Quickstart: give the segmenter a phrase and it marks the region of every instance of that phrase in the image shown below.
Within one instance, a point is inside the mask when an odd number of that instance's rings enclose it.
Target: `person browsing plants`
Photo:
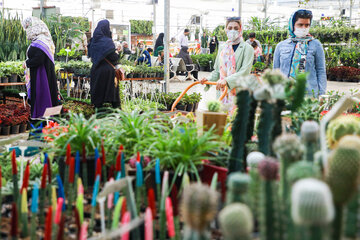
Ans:
[[[289,26],[290,38],[279,43],[276,47],[274,55],[274,61],[273,68],[278,69],[287,76],[295,79],[297,74],[300,73],[308,72],[307,81],[307,91],[309,95],[313,94],[318,95],[325,94],[327,85],[327,81],[325,63],[325,57],[322,45],[319,41],[309,34],[309,32],[313,16],[311,11],[301,9],[292,14],[289,21]]]
[[[200,81],[203,85],[207,81],[217,81],[216,89],[220,90],[228,86],[230,90],[234,89],[236,82],[240,76],[245,76],[250,74],[254,58],[254,48],[244,41],[242,35],[242,25],[241,21],[239,17],[233,17],[227,19],[226,24],[226,31],[228,39],[224,46],[220,46],[217,57],[215,61],[214,70],[208,78],[204,78]]]

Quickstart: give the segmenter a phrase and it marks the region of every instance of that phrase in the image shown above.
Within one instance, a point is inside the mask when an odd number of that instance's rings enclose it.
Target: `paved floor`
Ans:
[[[201,109],[206,109],[206,102],[210,100],[215,100],[216,98],[216,93],[215,86],[211,87],[209,91],[205,92],[204,90],[204,86],[199,84],[191,88],[188,92],[188,93],[199,92],[202,94],[202,99],[199,105],[200,110]],[[328,81],[327,90],[328,91],[332,91],[332,90],[336,91],[343,92],[346,94],[350,94],[350,89],[356,89],[360,90],[360,86],[358,83],[346,82],[338,82]],[[180,92],[182,91],[193,82],[191,81],[187,81],[183,82],[170,82],[170,92]],[[199,79],[210,75],[210,73],[208,72],[199,72]],[[181,80],[185,77],[180,76]]]

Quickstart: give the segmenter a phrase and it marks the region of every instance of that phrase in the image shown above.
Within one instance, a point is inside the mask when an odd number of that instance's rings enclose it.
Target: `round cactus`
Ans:
[[[352,135],[347,135],[343,137],[342,137],[338,143],[338,145],[336,146],[343,147],[350,147],[355,148],[359,150],[360,150],[360,136]]]
[[[297,181],[294,185],[292,189],[291,200],[292,203],[291,208],[291,215],[293,219],[295,224],[309,226],[322,226],[330,223],[334,218],[334,207],[331,192],[327,184],[317,179],[308,178]]]
[[[213,112],[219,112],[221,107],[221,103],[218,101],[210,101],[207,103],[208,111]]]
[[[265,180],[269,181],[276,180],[278,177],[279,164],[278,163],[275,159],[270,157],[267,157],[259,163],[258,168],[260,176]]]
[[[291,166],[288,169],[286,175],[287,173],[287,178],[289,185],[293,184],[297,181],[304,178],[320,178],[321,174],[319,167],[310,162],[304,161],[300,161],[296,163],[295,163]]]
[[[220,211],[218,219],[219,219],[220,227],[224,236],[225,240],[246,240],[250,239],[253,228],[253,217],[251,212],[249,208],[244,204],[238,203],[234,203],[227,206]]]
[[[304,152],[304,148],[300,141],[300,139],[294,134],[284,134],[276,138],[276,139],[273,145],[273,149],[275,153],[276,153],[278,158],[283,159],[288,162],[293,162],[299,160],[301,160],[302,157]]]
[[[192,184],[185,188],[184,191],[182,201],[182,211],[185,223],[187,224],[189,228],[198,232],[203,232],[211,221],[213,220],[217,212],[218,196],[217,192],[213,190],[209,187],[205,185],[199,184]]]
[[[341,205],[347,202],[351,197],[357,189],[358,179],[359,181],[360,165],[360,154],[359,150],[355,148],[342,146],[335,149],[329,159],[329,164],[326,179],[328,183],[333,194],[334,202]]]
[[[308,142],[317,143],[319,139],[319,134],[320,128],[318,123],[314,121],[306,121],[302,124],[301,129],[301,138],[303,142]]]
[[[327,135],[328,143],[330,148],[335,148],[338,141],[343,137],[347,135],[360,135],[360,120],[358,117],[352,116],[346,115],[348,116],[341,116],[330,122],[327,131]]]
[[[268,69],[262,74],[262,78],[264,82],[269,84],[273,86],[274,85],[279,84],[283,84],[289,81],[289,80],[280,70],[276,70]]]
[[[231,174],[230,173],[227,183],[227,195],[226,200],[228,205],[229,204],[236,202],[244,202],[244,195],[246,194],[250,180],[250,179],[249,175],[241,173],[236,172]]]
[[[253,167],[257,167],[260,161],[264,159],[265,157],[265,155],[263,153],[259,152],[253,152],[249,153],[246,159],[248,166]]]

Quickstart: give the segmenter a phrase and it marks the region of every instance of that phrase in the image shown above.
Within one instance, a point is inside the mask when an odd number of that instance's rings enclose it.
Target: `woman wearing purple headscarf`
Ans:
[[[46,109],[47,108],[57,106],[59,102],[58,97],[58,91],[55,70],[54,57],[55,47],[48,28],[44,22],[35,17],[29,17],[23,21],[22,25],[26,32],[28,40],[32,41],[27,51],[27,59],[24,64],[24,67],[30,68],[30,81],[27,85],[28,92],[31,108],[31,118],[38,118],[42,117]]]
[[[108,20],[101,20],[94,31],[93,35],[88,46],[88,54],[91,59],[92,63],[90,88],[91,96],[91,100],[92,104],[94,104],[96,108],[101,108],[105,102],[111,103],[114,108],[120,106],[120,102],[119,89],[117,81],[115,81],[115,72],[114,68],[110,64],[110,63],[115,66],[119,57],[115,51],[115,47],[114,43],[112,39],[112,34],[110,30],[110,24]]]

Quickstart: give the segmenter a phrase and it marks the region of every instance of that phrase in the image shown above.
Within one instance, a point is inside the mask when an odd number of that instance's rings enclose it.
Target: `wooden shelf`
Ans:
[[[26,85],[26,83],[24,82],[18,82],[14,83],[0,83],[0,87],[3,86],[17,86]]]
[[[122,81],[138,81],[147,80],[145,81],[154,80],[164,80],[164,78],[160,77],[157,77],[153,78],[126,78]]]

